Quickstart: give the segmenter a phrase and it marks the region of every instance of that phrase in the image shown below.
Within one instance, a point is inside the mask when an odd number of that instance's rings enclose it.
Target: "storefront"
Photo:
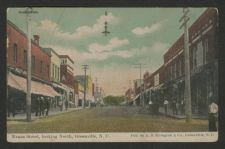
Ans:
[[[27,83],[27,79],[23,77],[16,75],[10,72],[9,71],[8,78],[8,108],[15,110],[20,113],[25,112],[26,108],[26,101]],[[54,90],[51,86],[37,81],[33,81],[32,79],[31,84],[31,106],[34,107],[34,100],[37,99],[38,96],[49,97],[48,99],[52,100],[51,99],[61,95]]]

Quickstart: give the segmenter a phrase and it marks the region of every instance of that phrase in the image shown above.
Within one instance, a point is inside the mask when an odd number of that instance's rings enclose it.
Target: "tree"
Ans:
[[[106,96],[103,100],[106,105],[118,105],[122,102],[125,101],[125,97],[123,96],[113,96],[109,95],[111,96]]]

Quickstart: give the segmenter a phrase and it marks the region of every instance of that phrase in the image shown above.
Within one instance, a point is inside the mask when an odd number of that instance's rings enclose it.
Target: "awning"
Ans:
[[[35,81],[31,81],[31,93],[45,96],[53,97],[57,96],[61,96],[60,94],[55,91],[52,87],[46,84]],[[27,91],[27,79],[24,78],[13,74],[11,73],[9,73],[8,76],[8,85],[13,88],[17,89],[26,93]]]
[[[138,99],[140,95],[141,94],[136,95],[135,98],[131,101],[134,101]]]

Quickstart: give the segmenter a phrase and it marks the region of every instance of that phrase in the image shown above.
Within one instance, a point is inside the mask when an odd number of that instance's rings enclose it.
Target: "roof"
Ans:
[[[12,22],[9,20],[7,20],[7,24],[11,26],[12,27],[17,31],[23,36],[26,38],[27,38],[26,32],[25,34],[19,27],[18,27]],[[35,40],[31,39],[32,44],[40,48],[40,50],[49,55],[49,53],[47,53],[47,52],[43,50],[41,46],[35,42],[33,41]]]
[[[74,65],[74,61],[67,55],[59,55],[60,58],[68,58]]]
[[[49,48],[41,48],[45,51],[51,53],[52,52],[58,56],[59,58],[59,54],[54,51],[56,50],[52,50],[54,49],[47,47]]]

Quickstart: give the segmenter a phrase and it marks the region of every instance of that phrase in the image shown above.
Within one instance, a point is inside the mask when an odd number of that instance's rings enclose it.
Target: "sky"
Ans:
[[[78,8],[47,8],[43,7],[41,8],[32,8],[39,13],[32,14],[32,35],[36,34],[40,35],[40,43],[41,47],[48,47],[53,49],[59,54],[69,55],[75,62],[74,67],[74,74],[79,75],[84,74],[82,67],[83,63],[89,65],[88,75],[92,76],[94,83],[97,77],[97,84],[102,87],[106,95],[124,95],[125,91],[126,90],[133,85],[133,80],[138,79],[140,74],[139,69],[135,68],[135,64],[143,63],[142,74],[147,71],[152,73],[163,64],[163,55],[183,33],[183,29],[179,29],[181,23],[178,22],[182,15],[182,8]],[[26,33],[26,16],[18,12],[27,9],[25,8],[8,8],[6,17]],[[190,8],[189,17],[190,17],[189,26],[207,9],[205,8]],[[102,34],[104,30],[104,22],[108,21],[108,29],[110,33],[107,37]],[[105,11],[107,11],[109,15],[105,16]]]

